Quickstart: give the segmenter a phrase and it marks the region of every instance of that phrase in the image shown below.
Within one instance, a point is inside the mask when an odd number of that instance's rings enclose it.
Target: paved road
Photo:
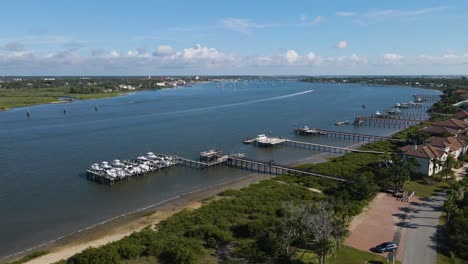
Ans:
[[[410,204],[409,218],[401,228],[406,228],[406,237],[403,261],[403,264],[436,264],[436,237],[438,221],[443,208],[444,198],[443,194],[439,194],[427,199],[422,199],[418,200],[414,199]]]

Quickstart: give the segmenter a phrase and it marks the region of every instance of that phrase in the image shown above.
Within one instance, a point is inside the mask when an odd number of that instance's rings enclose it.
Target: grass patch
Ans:
[[[109,97],[114,97],[120,95],[121,93],[114,92],[108,93],[77,94],[70,94],[68,88],[56,87],[58,88],[52,88],[8,89],[0,89],[0,110],[4,110],[17,107],[22,107],[40,104],[45,104],[58,101],[57,97],[70,97],[82,100],[97,99]]]
[[[327,260],[327,264],[364,264],[366,260],[368,264],[382,264],[387,263],[386,258],[372,253],[363,251],[347,246],[343,246],[338,252],[336,252],[335,256],[330,256]],[[315,264],[318,263],[317,257],[313,252],[305,250],[298,250],[297,257],[299,258],[303,253],[302,259],[303,263]],[[394,263],[400,263],[398,260]]]
[[[49,253],[50,252],[44,251],[38,251],[34,252],[21,258],[21,259],[14,261],[6,263],[8,264],[18,264],[25,263],[33,259],[40,257]]]
[[[436,192],[442,191],[449,186],[448,183],[442,182],[437,182],[429,179],[418,179],[416,180],[412,180],[405,183],[403,187],[404,190],[413,191],[417,192],[416,193],[415,195],[420,198],[428,198],[430,197]]]

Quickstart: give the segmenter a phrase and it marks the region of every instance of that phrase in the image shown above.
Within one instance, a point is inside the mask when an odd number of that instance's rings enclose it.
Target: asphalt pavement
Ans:
[[[435,195],[430,198],[422,198],[409,203],[409,208],[408,217],[401,227],[406,229],[406,238],[404,250],[403,264],[436,264],[437,229],[440,216],[443,210],[443,204],[445,200],[444,194],[440,193]]]

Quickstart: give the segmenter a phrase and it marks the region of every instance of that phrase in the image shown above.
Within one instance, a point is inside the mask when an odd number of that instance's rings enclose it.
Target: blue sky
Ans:
[[[270,1],[162,1],[138,0],[130,1],[106,0],[54,1],[50,0],[38,1],[15,0],[2,3],[0,10],[0,74],[13,75],[151,75],[186,74],[339,74],[468,74],[468,2],[464,0],[444,1]]]

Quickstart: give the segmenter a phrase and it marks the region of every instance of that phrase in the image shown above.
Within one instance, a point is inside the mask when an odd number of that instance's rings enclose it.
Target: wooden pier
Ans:
[[[324,178],[344,182],[348,180],[333,176],[304,171],[293,168],[287,166],[275,164],[270,162],[265,162],[242,158],[229,157],[225,163],[227,166],[247,170],[262,173],[268,174],[281,175],[304,176],[312,176]]]
[[[309,150],[325,152],[336,153],[344,154],[353,152],[354,153],[360,153],[379,154],[383,154],[386,152],[374,151],[362,150],[347,148],[334,146],[326,145],[311,143],[292,140],[287,140],[286,143],[290,146],[300,148],[309,149]]]
[[[392,138],[393,137],[379,136],[371,135],[356,133],[349,132],[335,131],[329,130],[315,129],[318,133],[314,135],[323,135],[328,136],[334,138],[340,138],[352,140],[363,141],[368,141],[368,142],[380,140],[395,141],[400,141],[400,140]],[[306,135],[308,134],[304,134],[302,135]]]
[[[178,165],[181,165],[186,167],[199,169],[203,169],[211,167],[219,166],[223,164],[228,158],[228,156],[226,156],[215,161],[207,162],[197,161],[181,157],[177,156],[176,159],[178,161]]]
[[[282,137],[276,138],[278,137],[268,137],[264,134],[261,134],[256,137],[257,138],[245,140],[242,142],[245,144],[254,144],[261,147],[269,147],[279,145],[285,142],[288,139],[286,139]]]
[[[389,128],[404,128],[424,122],[427,119],[417,118],[405,118],[400,116],[395,116],[391,118],[387,117],[371,116],[358,116],[355,120],[355,124],[360,125],[374,126],[378,127]]]
[[[423,102],[436,102],[440,100],[441,98],[441,96],[439,95],[422,95],[416,94],[412,96],[415,98],[416,102],[418,99]]]

